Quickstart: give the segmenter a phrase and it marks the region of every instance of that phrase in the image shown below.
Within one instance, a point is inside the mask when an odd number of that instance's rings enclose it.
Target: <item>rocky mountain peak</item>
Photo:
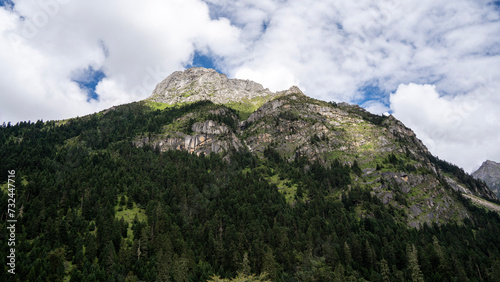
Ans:
[[[494,167],[499,167],[500,165],[500,163],[495,162],[490,160],[487,160],[482,164],[487,167],[493,166]]]
[[[287,90],[279,92],[277,93],[285,95],[294,94],[300,94],[304,95],[304,94],[300,89],[298,86],[293,86],[291,87]]]
[[[500,196],[500,163],[495,162],[490,160],[484,161],[479,169],[471,175],[477,179],[483,180],[494,193],[498,196]]]
[[[247,99],[252,99],[258,97],[272,97],[278,94],[264,87],[260,84],[249,80],[235,79],[230,79],[225,75],[214,70],[200,67],[197,67],[175,72],[158,84],[152,94],[148,99],[154,102],[158,102],[171,104],[180,103],[193,102],[203,100],[209,100],[218,104],[224,104],[228,102],[238,102]]]

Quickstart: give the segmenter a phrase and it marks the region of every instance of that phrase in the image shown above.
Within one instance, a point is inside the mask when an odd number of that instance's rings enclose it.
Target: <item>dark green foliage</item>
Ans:
[[[329,104],[333,107],[335,108],[338,107],[337,103],[333,101],[331,101],[327,103]]]
[[[292,122],[295,121],[299,120],[300,118],[298,114],[292,111],[288,110],[289,111],[281,111],[278,116],[281,119],[287,120]]]
[[[124,195],[122,195],[120,199],[120,205],[123,206],[126,204],[126,199]]]
[[[410,173],[418,171],[417,170],[413,164],[409,163],[408,163],[412,156],[408,154],[400,156],[400,158],[397,157],[394,153],[390,153],[384,160],[383,163],[393,168],[398,171],[406,172]],[[378,163],[376,169],[379,170],[382,168]]]
[[[356,159],[352,164],[351,169],[357,176],[361,176],[362,172],[361,168],[360,168],[358,163]]]
[[[390,153],[386,158],[384,161],[386,163],[393,164],[391,165],[396,165],[400,164],[400,160],[393,154],[395,153]]]
[[[318,136],[317,134],[313,134],[315,135],[311,136],[310,140],[310,144],[313,145],[320,142],[321,140]]]
[[[419,281],[422,276],[427,281],[484,280],[497,281],[500,255],[500,219],[497,213],[487,213],[463,200],[472,217],[460,226],[452,222],[441,226],[425,226],[419,230],[409,228],[394,218],[400,210],[384,205],[367,189],[352,183],[351,174],[362,174],[358,164],[347,165],[338,160],[329,163],[311,162],[297,154],[294,161],[288,162],[271,146],[265,148],[263,160],[248,152],[232,152],[227,161],[219,155],[198,156],[180,151],[161,152],[147,146],[136,148],[131,142],[135,136],[160,131],[162,126],[190,111],[200,110],[212,104],[202,102],[187,106],[152,112],[139,103],[117,107],[109,112],[69,121],[66,125],[26,123],[0,128],[1,170],[15,169],[19,183],[16,205],[23,208],[23,218],[18,222],[17,269],[15,279],[22,281],[59,281],[68,275],[71,281],[204,281],[215,274],[225,277],[235,277],[238,271],[257,273],[265,270],[275,281],[346,281],[350,280],[397,281]],[[297,186],[294,204],[287,203],[283,194],[267,179],[274,174]],[[146,222],[136,218],[129,223],[115,215],[115,207],[127,205],[128,211],[135,207],[146,215]],[[411,170],[405,157],[389,155],[383,167],[401,167]],[[7,211],[7,196],[4,192],[0,194],[0,210]],[[10,281],[14,278],[3,271],[0,281]],[[212,118],[233,128],[231,120]],[[7,244],[0,244],[1,254],[7,253]],[[396,200],[403,205],[404,196],[396,194]],[[4,184],[6,175],[2,173],[0,182]],[[133,235],[126,237],[129,225]],[[65,268],[70,261],[74,269]],[[6,231],[5,220],[1,227]]]
[[[48,254],[46,259],[48,268],[47,270],[48,274],[47,276],[47,280],[52,281],[62,281],[62,280],[64,276],[64,263],[66,259],[65,257],[65,253],[64,249],[60,248],[57,248]]]
[[[359,116],[365,120],[372,123],[376,125],[382,125],[383,123],[388,117],[379,115],[375,115],[356,105],[347,105],[345,103],[343,109],[350,113],[355,114]]]
[[[238,124],[236,120],[232,117],[229,115],[221,115],[209,114],[206,118],[206,120],[212,120],[218,123],[222,123],[224,124],[234,131],[236,131],[238,128]]]
[[[264,152],[264,156],[274,163],[282,163],[283,161],[280,154],[273,148],[269,146],[265,148]]]
[[[134,205],[133,207],[133,201],[129,199],[130,200],[128,200],[126,205],[127,209],[133,209]]]

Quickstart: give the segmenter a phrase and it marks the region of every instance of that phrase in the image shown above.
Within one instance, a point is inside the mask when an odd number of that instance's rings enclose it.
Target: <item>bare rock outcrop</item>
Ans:
[[[175,150],[185,150],[192,153],[201,154],[219,153],[233,149],[238,150],[244,147],[243,145],[237,137],[226,125],[217,123],[211,120],[206,120],[208,121],[195,123],[192,126],[192,130],[195,134],[187,134],[180,132],[171,132],[167,134],[153,136],[151,137],[140,137],[135,140],[134,143],[137,147],[141,147],[147,145],[160,149],[160,151]]]
[[[244,99],[251,99],[257,97],[270,97],[278,95],[263,87],[262,85],[252,81],[237,79],[228,79],[226,75],[219,73],[212,69],[198,67],[188,69],[184,71],[178,71],[173,73],[157,85],[149,99],[152,101],[171,104],[193,102],[203,100],[209,100],[217,104],[221,104],[233,101],[240,101]]]

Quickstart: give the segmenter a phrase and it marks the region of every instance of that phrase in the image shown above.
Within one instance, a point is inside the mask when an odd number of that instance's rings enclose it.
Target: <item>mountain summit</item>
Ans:
[[[477,179],[483,180],[494,193],[500,198],[500,163],[488,160],[481,165],[479,169],[471,175]]]
[[[151,101],[171,104],[180,103],[193,102],[203,100],[209,100],[215,103],[224,104],[230,102],[240,102],[246,99],[252,99],[258,97],[271,97],[277,94],[266,89],[261,85],[253,81],[237,79],[228,79],[226,75],[219,73],[215,70],[200,67],[197,67],[175,72],[158,84],[150,98]]]

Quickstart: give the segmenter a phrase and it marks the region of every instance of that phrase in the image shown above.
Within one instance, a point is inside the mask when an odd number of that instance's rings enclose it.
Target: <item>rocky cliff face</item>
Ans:
[[[453,191],[490,198],[496,198],[488,189],[480,186],[468,187],[452,176],[442,173],[438,165],[429,158],[430,152],[409,128],[393,117],[385,117],[374,115],[357,106],[341,103],[319,101],[306,96],[299,88],[295,87],[274,94],[255,82],[229,79],[213,70],[195,68],[174,73],[158,85],[148,101],[172,104],[210,100],[201,110],[190,112],[170,124],[164,126],[164,133],[152,136],[140,136],[135,141],[136,146],[152,145],[162,150],[186,150],[195,154],[228,153],[234,150],[247,150],[263,158],[265,149],[271,148],[289,162],[303,158],[328,166],[334,159],[353,166],[359,166],[360,173],[355,176],[355,184],[369,189],[386,205],[391,205],[404,210],[409,226],[420,227],[423,223],[444,222],[452,219],[461,220],[470,216]],[[259,107],[254,109],[242,108],[245,102],[256,98],[260,102]],[[241,111],[248,111],[249,115],[241,117]]]
[[[479,169],[471,175],[477,179],[483,180],[494,193],[500,198],[500,163],[488,160],[483,163]]]
[[[239,150],[243,148],[242,142],[235,134],[235,130],[227,126],[226,124],[209,119],[209,116],[216,117],[223,116],[237,123],[237,117],[230,111],[225,108],[213,107],[207,108],[207,112],[201,113],[191,113],[184,116],[165,128],[166,133],[161,135],[147,136],[141,137],[134,141],[134,144],[139,147],[146,145],[157,147],[162,151],[171,150],[185,150],[198,155],[202,153],[206,154],[215,153],[219,153],[232,149]],[[185,130],[176,130],[174,129],[185,128]]]

